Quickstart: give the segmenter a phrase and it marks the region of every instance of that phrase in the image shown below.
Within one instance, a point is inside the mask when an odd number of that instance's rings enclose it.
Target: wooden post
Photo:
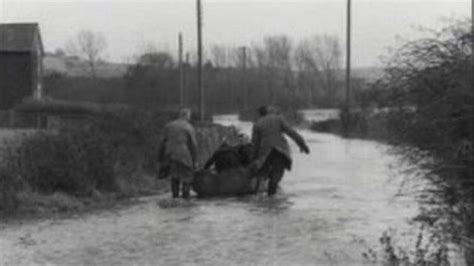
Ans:
[[[347,0],[347,11],[346,46],[346,66],[345,81],[346,97],[345,102],[346,100],[345,106],[342,111],[340,117],[343,127],[344,135],[348,137],[350,133],[351,115],[351,0]]]
[[[179,61],[179,104],[182,106],[184,106],[184,78],[183,59],[183,44],[182,35],[183,34],[179,33],[178,41],[179,49],[179,53],[178,57]]]
[[[248,102],[249,100],[249,93],[246,78],[246,67],[247,69],[246,63],[247,59],[246,52],[246,48],[244,45],[242,48],[241,46],[242,54],[242,60],[243,75],[242,79],[243,85],[242,83],[243,95],[243,105],[244,109],[247,109],[249,106]]]
[[[205,105],[203,82],[202,59],[202,13],[201,0],[197,0],[197,45],[198,55],[197,76],[199,95],[199,102],[200,120],[203,121],[205,120],[205,112],[204,103]]]
[[[184,101],[186,105],[189,105],[190,103],[190,96],[189,83],[190,85],[189,79],[190,71],[188,70],[192,69],[190,63],[190,55],[188,51],[185,56],[184,78]]]
[[[351,106],[351,0],[347,0],[347,19],[346,40],[346,106],[348,113]]]

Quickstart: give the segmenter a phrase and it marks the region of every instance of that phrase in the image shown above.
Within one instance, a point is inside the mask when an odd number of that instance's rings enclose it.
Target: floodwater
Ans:
[[[311,155],[301,154],[293,144],[294,163],[292,171],[286,174],[281,184],[281,189],[275,198],[268,198],[264,195],[235,198],[204,200],[192,199],[190,203],[167,207],[163,204],[170,195],[143,198],[138,204],[125,208],[69,218],[31,222],[19,225],[0,225],[0,265],[40,264],[55,265],[264,265],[363,265],[369,264],[361,254],[371,248],[378,249],[378,240],[384,231],[395,228],[400,231],[410,230],[409,220],[417,214],[419,206],[411,195],[396,196],[404,179],[397,169],[398,158],[388,152],[388,147],[371,141],[347,140],[331,135],[300,130],[311,148]],[[222,116],[215,119],[222,124],[234,124],[243,131],[249,133],[250,124],[237,122],[235,116]]]
[[[320,121],[328,120],[333,119],[337,119],[339,116],[339,110],[337,109],[309,109],[305,110],[300,110],[299,112],[308,120],[317,122]]]

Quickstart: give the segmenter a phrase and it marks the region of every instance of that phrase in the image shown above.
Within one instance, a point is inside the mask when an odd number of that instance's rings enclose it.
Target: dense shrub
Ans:
[[[24,187],[30,190],[46,194],[60,191],[79,196],[87,196],[97,191],[110,192],[122,192],[129,184],[139,180],[132,180],[137,173],[156,168],[156,156],[159,144],[159,139],[161,127],[170,118],[165,115],[158,115],[146,112],[131,111],[117,114],[106,114],[92,118],[88,126],[63,128],[57,132],[42,132],[26,137],[17,148],[11,150],[3,162],[9,162],[9,167],[2,172],[7,177],[2,179],[10,179],[15,176],[21,177]],[[121,176],[128,180],[120,180]]]
[[[427,175],[438,187],[436,194],[444,199],[451,216],[463,224],[462,228],[452,228],[454,235],[469,239],[474,239],[474,181],[473,177],[474,163],[472,144],[474,137],[473,119],[474,102],[472,68],[472,55],[473,35],[471,19],[457,22],[436,33],[431,37],[407,43],[397,51],[387,68],[385,76],[379,83],[385,89],[390,88],[391,95],[388,99],[393,109],[391,116],[399,119],[390,121],[396,126],[398,137],[403,144],[408,145],[430,156],[432,160],[426,161],[426,156],[416,156],[416,151],[412,149],[404,154],[415,163],[422,166],[428,171]],[[474,258],[470,257],[468,264],[474,263]],[[470,247],[468,253],[473,254],[474,250]]]
[[[0,170],[0,211],[10,211],[16,208],[18,203],[17,196],[16,198],[16,193],[18,189],[18,183],[15,176],[9,175],[10,170],[6,167],[2,167]]]
[[[473,28],[471,18],[452,23],[440,31],[432,31],[429,37],[408,42],[395,51],[385,69],[384,76],[373,85],[371,90],[360,96],[364,107],[372,110],[357,117],[348,114],[346,118],[341,117],[341,121],[336,120],[313,124],[312,129],[342,133],[345,121],[349,135],[380,139],[396,144],[396,149],[417,168],[423,168],[425,176],[435,183],[436,189],[429,188],[429,193],[444,200],[445,205],[434,211],[435,221],[445,215],[455,222],[450,228],[444,233],[451,233],[454,241],[459,241],[466,249],[468,265],[474,265],[474,249],[472,245],[474,241],[474,156],[472,148],[474,137],[473,117],[474,103],[472,67]]]
[[[385,105],[389,106],[386,116],[387,128],[391,135],[397,139],[401,151],[413,164],[426,169],[426,176],[436,184],[436,189],[430,191],[444,200],[446,206],[441,207],[446,211],[437,213],[443,213],[462,225],[449,227],[449,233],[467,249],[468,265],[474,264],[474,250],[471,244],[474,239],[474,159],[472,145],[474,138],[473,116],[474,104],[472,65],[473,28],[471,19],[455,22],[439,31],[431,32],[431,36],[406,43],[395,52],[386,68],[384,77],[375,84],[384,95]]]
[[[119,196],[126,196],[152,192],[164,188],[157,187],[156,176],[159,166],[158,157],[163,125],[177,116],[177,112],[173,110],[163,111],[143,111],[130,109],[119,113],[106,113],[89,118],[88,123],[70,124],[56,131],[42,131],[23,136],[15,145],[11,145],[1,160],[0,183],[0,210],[14,209],[24,201],[33,206],[41,206],[56,202],[56,198],[70,195],[85,199],[108,193]],[[235,129],[221,126],[206,122],[195,123],[199,153],[198,159],[201,166],[220,144],[223,138],[236,139],[237,133]],[[29,195],[41,202],[32,202]],[[41,198],[48,194],[53,198]],[[77,201],[71,200],[76,207]]]

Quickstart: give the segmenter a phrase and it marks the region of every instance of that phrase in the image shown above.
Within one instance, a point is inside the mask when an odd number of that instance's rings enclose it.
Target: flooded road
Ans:
[[[404,177],[397,172],[397,158],[388,152],[388,147],[371,141],[347,140],[331,135],[301,130],[311,149],[311,155],[299,154],[296,146],[292,144],[294,160],[293,170],[285,175],[277,196],[272,199],[262,195],[225,199],[199,200],[193,199],[190,205],[174,207],[164,207],[157,204],[169,196],[143,198],[141,203],[123,209],[65,219],[26,223],[22,225],[0,227],[0,265],[36,264],[59,265],[73,264],[104,265],[237,265],[367,265],[362,255],[369,247],[377,248],[379,236],[388,228],[409,229],[408,221],[418,213],[418,205],[411,196],[396,196]],[[226,124],[236,123],[235,117],[223,116],[217,121]],[[249,124],[238,122],[237,127],[249,133]]]

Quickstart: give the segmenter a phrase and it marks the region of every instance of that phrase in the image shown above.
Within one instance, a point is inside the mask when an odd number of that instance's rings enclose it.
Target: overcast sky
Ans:
[[[81,29],[86,29],[102,32],[106,38],[108,43],[106,54],[108,60],[117,61],[124,61],[143,50],[151,42],[159,48],[175,52],[177,33],[183,31],[186,50],[195,50],[195,0],[141,1],[127,1],[33,0],[0,0],[0,22],[39,22],[46,51],[53,51],[59,47],[64,47],[68,40]],[[298,1],[266,0],[202,0],[204,21],[204,45],[208,47],[212,44],[221,43],[235,46],[250,45],[261,40],[266,35],[285,34],[296,40],[315,34],[334,34],[340,37],[342,44],[345,40],[345,0],[302,0]],[[471,17],[471,0],[353,0],[353,65],[358,66],[370,66],[378,64],[380,55],[384,54],[387,48],[396,45],[396,35],[409,39],[419,36],[416,26],[436,28],[441,27],[443,18],[454,18]]]

